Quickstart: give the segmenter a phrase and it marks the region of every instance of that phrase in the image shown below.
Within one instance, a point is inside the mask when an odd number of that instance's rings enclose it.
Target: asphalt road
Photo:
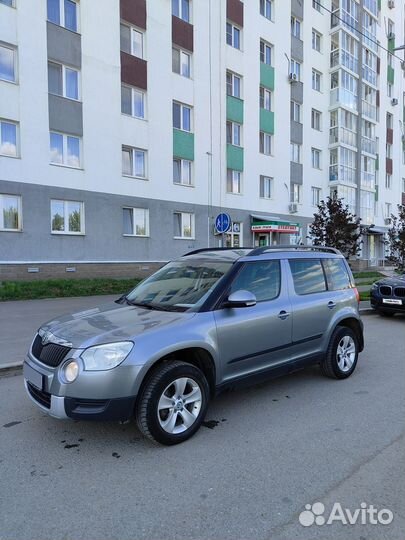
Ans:
[[[21,374],[0,377],[0,540],[100,540],[104,539],[249,540],[261,539],[282,540],[336,539],[341,540],[402,540],[405,536],[405,466],[404,431],[405,405],[405,316],[385,320],[374,314],[364,317],[366,327],[366,350],[362,353],[356,373],[345,382],[326,379],[314,368],[261,385],[223,394],[210,406],[207,418],[211,427],[202,427],[195,437],[183,445],[168,448],[154,446],[140,437],[133,423],[125,425],[57,421],[44,415],[24,396]],[[339,502],[354,512],[362,502],[393,511],[394,519],[390,525],[330,525],[303,527],[298,518],[307,503],[322,502],[328,515],[333,503]]]

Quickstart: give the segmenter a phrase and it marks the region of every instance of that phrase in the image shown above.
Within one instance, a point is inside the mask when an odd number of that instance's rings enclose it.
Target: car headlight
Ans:
[[[62,376],[63,382],[67,383],[71,383],[75,381],[77,378],[79,374],[80,366],[79,368],[79,363],[75,360],[71,360],[64,364],[62,368]]]
[[[113,369],[123,362],[131,351],[134,345],[132,342],[118,342],[114,343],[106,344],[88,348],[80,355],[84,363],[84,369],[90,371],[100,371]]]
[[[378,283],[374,283],[371,287],[371,291],[372,290],[374,291],[378,289]]]

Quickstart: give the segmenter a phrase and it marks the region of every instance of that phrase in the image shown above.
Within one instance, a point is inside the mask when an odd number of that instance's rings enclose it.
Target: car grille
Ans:
[[[34,357],[46,365],[51,367],[55,367],[59,366],[68,353],[71,351],[71,348],[53,343],[49,343],[45,345],[42,345],[42,337],[38,334],[35,339],[32,346],[32,353]]]
[[[394,289],[395,296],[400,297],[405,297],[405,287],[398,287]]]
[[[388,286],[380,286],[380,291],[381,295],[386,296],[391,296],[392,294],[392,287]]]
[[[27,381],[27,386],[29,393],[33,398],[36,401],[41,405],[47,408],[48,409],[50,409],[51,405],[51,395],[48,393],[44,391],[40,390]]]

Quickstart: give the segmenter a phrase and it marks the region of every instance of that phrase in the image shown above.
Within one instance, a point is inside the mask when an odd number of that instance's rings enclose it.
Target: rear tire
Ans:
[[[207,379],[200,369],[187,363],[175,360],[159,365],[144,386],[138,399],[135,412],[137,424],[143,435],[153,441],[165,445],[173,445],[183,442],[191,437],[199,428],[205,416],[208,405],[210,393]]]
[[[321,363],[321,371],[325,376],[336,379],[344,379],[349,377],[355,370],[358,358],[359,348],[358,339],[354,331],[349,328],[341,326],[337,326],[332,335],[330,340],[325,358]]]
[[[380,310],[377,310],[380,316],[387,317],[393,317],[395,313],[390,311],[384,310],[378,309]]]

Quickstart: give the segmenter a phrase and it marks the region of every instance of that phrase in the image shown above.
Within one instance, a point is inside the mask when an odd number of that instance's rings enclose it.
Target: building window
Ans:
[[[75,100],[79,100],[79,72],[76,70],[63,65],[52,62],[48,62],[48,89],[49,93]]]
[[[78,32],[78,2],[71,0],[47,0],[47,17],[50,22],[66,28],[74,32]]]
[[[272,46],[268,43],[262,40],[260,40],[260,62],[271,66],[272,64]]]
[[[14,4],[14,0],[0,0],[0,3],[10,7],[14,7],[15,3]]]
[[[4,120],[0,120],[0,155],[10,157],[18,157],[18,149],[17,138],[18,124]]]
[[[241,172],[239,171],[228,169],[227,172],[227,191],[228,193],[239,194],[242,192],[241,187]]]
[[[390,98],[392,98],[393,92],[393,87],[392,83],[388,82],[387,83],[387,96]]]
[[[132,208],[128,207],[123,209],[123,236],[134,236],[149,237],[149,210],[142,208]]]
[[[173,47],[172,52],[172,71],[187,78],[191,78],[191,55],[179,49]]]
[[[125,24],[121,23],[120,28],[120,44],[121,51],[139,58],[144,60],[144,37],[143,33],[139,30]]]
[[[260,14],[270,20],[274,19],[273,18],[273,0],[260,0]]]
[[[392,159],[392,144],[387,143],[386,146],[386,158],[391,159]]]
[[[387,129],[393,129],[393,115],[391,113],[387,113],[386,116],[386,125]]]
[[[319,169],[321,169],[321,150],[314,148],[312,148],[311,151],[312,164],[312,168]]]
[[[178,102],[173,102],[173,128],[189,132],[191,132],[191,109],[189,106],[182,104]]]
[[[0,80],[11,82],[16,82],[17,77],[16,72],[16,49],[10,45],[0,44]]]
[[[392,207],[391,203],[385,203],[384,210],[384,214],[385,218],[390,218],[392,213]]]
[[[296,80],[299,81],[301,80],[301,64],[295,60],[293,59],[291,59],[290,64],[291,74],[295,75],[296,76]]]
[[[301,21],[295,17],[293,16],[291,16],[291,34],[298,39],[301,39]]]
[[[174,212],[174,238],[181,239],[191,239],[195,238],[195,218],[194,214],[190,213],[180,212]]]
[[[390,174],[386,174],[386,176],[385,185],[386,189],[392,189],[392,175]]]
[[[227,143],[236,146],[241,146],[241,134],[242,126],[239,124],[232,122],[228,121],[226,124],[227,139]]]
[[[321,189],[316,187],[311,187],[311,198],[312,206],[317,206],[320,204],[321,194]]]
[[[182,185],[189,186],[193,185],[192,178],[192,161],[178,158],[173,158],[173,180],[174,184],[178,184]]]
[[[52,164],[61,165],[77,168],[81,168],[81,141],[79,137],[54,132],[50,132],[50,161]]]
[[[292,143],[290,144],[291,156],[291,161],[297,163],[301,163],[301,145],[296,143]]]
[[[122,171],[124,176],[129,176],[144,179],[146,178],[146,156],[147,152],[141,149],[124,146],[122,148]]]
[[[272,135],[269,134],[261,131],[259,135],[259,150],[261,154],[267,155],[271,155],[272,153]]]
[[[291,186],[290,198],[290,202],[295,203],[301,203],[302,193],[302,187],[300,184],[292,183]]]
[[[301,123],[301,105],[298,103],[292,100],[290,103],[290,110],[291,120],[295,122]]]
[[[260,108],[270,111],[272,110],[272,95],[271,91],[266,88],[262,87],[261,86],[259,91],[260,101]]]
[[[176,16],[176,17],[180,18],[186,22],[190,23],[190,0],[172,0],[172,15]]]
[[[225,234],[225,247],[229,248],[233,247],[234,248],[238,248],[242,246],[241,238],[243,237],[242,230],[243,232],[243,223],[239,222],[232,222],[230,230]]]
[[[84,234],[84,203],[76,201],[56,200],[51,200],[51,232],[55,234],[59,233],[66,234]]]
[[[0,231],[20,231],[22,227],[22,210],[21,197],[16,195],[0,194]]]
[[[320,92],[321,90],[321,73],[314,69],[312,71],[312,88],[317,91]]]
[[[405,193],[405,178],[402,178],[402,193]]]
[[[322,0],[312,0],[312,7],[318,11],[319,12],[321,12],[322,6]]]
[[[322,119],[322,113],[316,109],[312,109],[311,114],[311,127],[316,130],[321,131]]]
[[[320,33],[313,29],[312,30],[312,49],[317,51],[320,52],[321,52],[321,41],[322,37]]]
[[[121,88],[121,113],[129,115],[141,119],[145,119],[146,115],[145,110],[145,92],[128,86],[122,85]]]
[[[229,71],[227,71],[226,76],[226,87],[227,95],[238,98],[241,98],[241,77]]]
[[[273,178],[261,175],[260,178],[260,198],[269,199],[271,199],[273,195]]]
[[[226,24],[226,43],[236,49],[240,50],[241,48],[241,31],[238,27],[228,22]]]

